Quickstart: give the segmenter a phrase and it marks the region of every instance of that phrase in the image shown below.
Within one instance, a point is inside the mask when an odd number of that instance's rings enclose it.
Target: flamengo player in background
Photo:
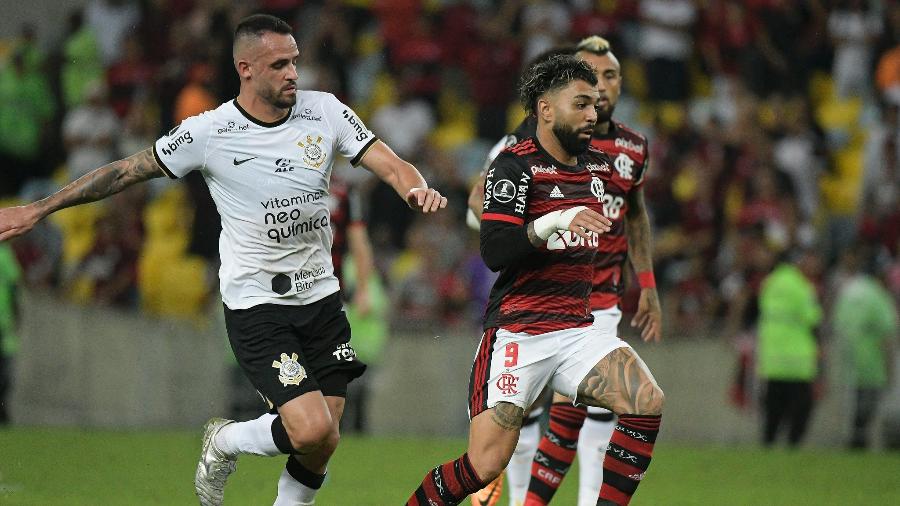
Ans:
[[[278,485],[277,504],[312,504],[339,438],[338,430],[347,384],[366,368],[355,357],[330,258],[332,236],[326,198],[333,161],[340,154],[366,167],[392,186],[411,207],[428,214],[446,206],[446,199],[427,185],[419,172],[374,137],[353,112],[328,93],[296,90],[298,49],[289,24],[269,15],[253,15],[239,22],[232,54],[241,84],[239,96],[212,111],[188,119],[145,150],[92,171],[51,196],[29,205],[0,210],[0,241],[24,234],[43,218],[57,210],[102,199],[142,181],[164,176],[180,177],[195,169],[202,172],[222,219],[220,279],[227,329],[237,361],[254,385],[278,411],[243,423],[214,418],[206,426],[194,484],[202,505],[221,505],[226,480],[240,454],[289,455]]]
[[[557,56],[528,69],[519,88],[525,110],[537,117],[537,137],[525,139],[501,153],[488,170],[481,230],[481,253],[488,267],[502,272],[492,290],[484,325],[485,331],[475,357],[470,380],[470,433],[467,453],[430,471],[406,504],[414,506],[454,505],[501,474],[514,451],[525,410],[547,384],[585,404],[610,407],[621,416],[613,444],[632,462],[620,468],[636,485],[649,464],[664,401],[662,392],[636,352],[614,335],[599,335],[590,315],[591,278],[599,234],[607,232],[611,222],[601,215],[604,183],[600,175],[612,169],[604,153],[588,149],[600,100],[596,76],[588,64],[570,56]],[[604,486],[601,495],[619,502],[626,499],[622,493]],[[614,504],[601,499],[599,504]]]
[[[590,64],[596,71],[601,100],[591,146],[609,154],[613,161],[613,171],[607,179],[602,213],[614,223],[610,232],[601,236],[594,271],[591,304],[595,327],[602,333],[616,335],[621,315],[619,305],[624,288],[624,266],[627,257],[635,270],[641,290],[638,308],[630,325],[641,328],[644,341],[658,341],[661,336],[661,311],[652,270],[649,220],[641,187],[648,163],[648,148],[645,136],[611,119],[621,88],[620,64],[604,38],[594,36],[582,40],[576,47],[576,56]],[[614,414],[607,409],[572,405],[572,399],[556,393],[553,399],[547,432],[541,440],[534,458],[526,505],[544,505],[549,503],[571,465],[577,449],[579,461],[579,506],[594,505],[603,481],[625,495],[631,494],[633,482],[620,474],[621,463],[626,461],[612,447],[607,455],[609,466],[603,466],[605,452],[616,425]]]

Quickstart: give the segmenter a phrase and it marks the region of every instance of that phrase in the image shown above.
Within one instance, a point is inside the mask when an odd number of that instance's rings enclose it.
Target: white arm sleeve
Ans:
[[[181,178],[193,170],[202,168],[206,161],[206,149],[213,122],[212,114],[208,112],[185,119],[182,123],[157,140],[153,146],[153,154],[160,166],[170,178]]]
[[[365,125],[351,108],[342,103],[334,95],[329,95],[328,99],[324,101],[324,113],[335,135],[336,149],[340,154],[350,159],[353,166],[357,166],[365,154],[377,138]]]

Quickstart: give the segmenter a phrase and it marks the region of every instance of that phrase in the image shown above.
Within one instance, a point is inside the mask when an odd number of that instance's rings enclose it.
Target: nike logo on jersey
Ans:
[[[257,158],[258,157],[253,157],[242,160],[239,160],[236,158],[233,159],[233,165],[236,166],[240,165],[244,163]]]

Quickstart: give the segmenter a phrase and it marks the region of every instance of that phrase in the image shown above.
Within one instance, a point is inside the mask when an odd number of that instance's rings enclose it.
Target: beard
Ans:
[[[288,109],[295,105],[297,97],[296,94],[284,96],[281,89],[268,89],[265,93],[261,95],[267,102],[276,107],[282,109]]]
[[[598,110],[598,114],[597,125],[611,121],[615,107],[615,105],[609,105],[608,108]]]
[[[590,137],[582,140],[579,136],[581,132],[568,125],[562,124],[553,125],[552,131],[558,140],[562,148],[570,155],[575,156],[579,155],[585,152],[590,144]]]

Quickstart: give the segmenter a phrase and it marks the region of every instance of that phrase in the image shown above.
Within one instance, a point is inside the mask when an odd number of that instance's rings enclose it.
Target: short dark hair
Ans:
[[[562,54],[553,56],[548,59],[533,64],[523,73],[519,83],[519,98],[524,109],[530,114],[536,114],[536,106],[539,98],[546,93],[560,89],[577,80],[585,81],[592,86],[596,86],[598,82],[593,69],[588,63],[571,55]]]
[[[277,17],[266,14],[255,14],[247,17],[240,21],[236,28],[234,37],[237,41],[240,37],[251,35],[255,37],[259,37],[268,32],[272,32],[280,34],[292,34],[292,28],[288,23]]]

